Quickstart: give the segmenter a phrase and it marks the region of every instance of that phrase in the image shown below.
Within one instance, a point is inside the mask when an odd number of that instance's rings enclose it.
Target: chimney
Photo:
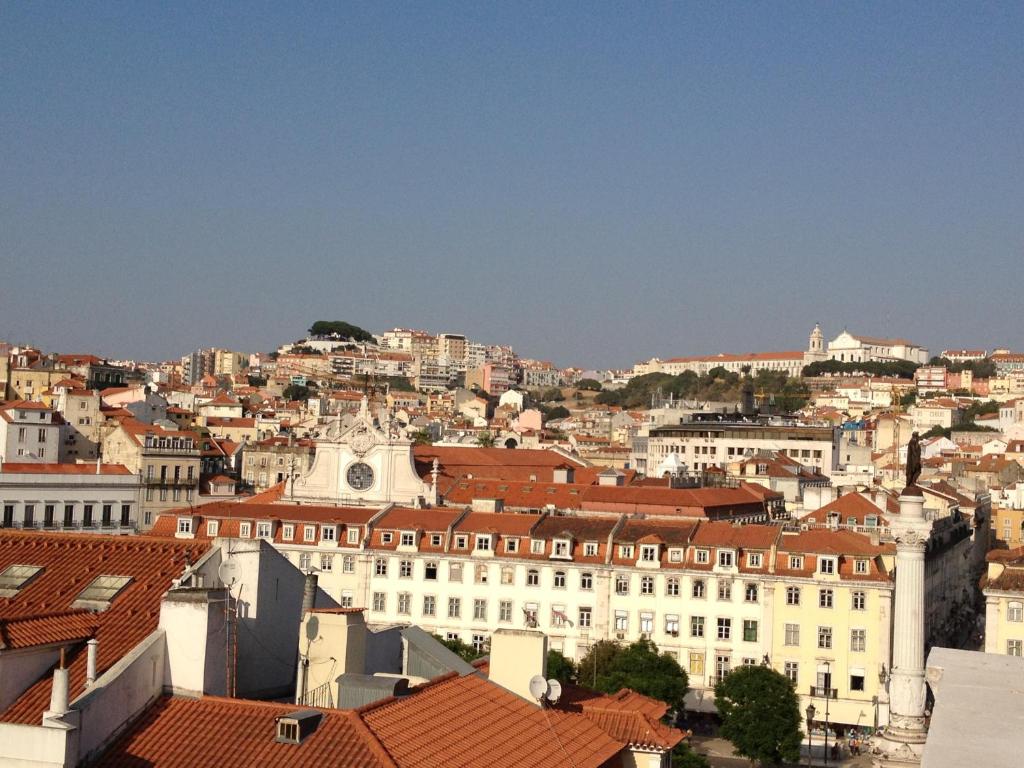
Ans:
[[[301,609],[301,615],[304,616],[314,608],[316,595],[318,586],[318,576],[311,572],[306,574]]]
[[[65,649],[60,650],[60,659],[58,667],[54,671],[54,675],[49,710],[44,714],[44,718],[58,718],[66,714],[69,710],[68,704],[69,700],[69,671],[66,667]]]
[[[86,686],[91,687],[95,682],[97,675],[98,640],[93,638],[87,641],[87,659]]]
[[[530,702],[537,704],[529,689],[530,680],[538,674],[546,679],[548,642],[545,633],[533,630],[497,629],[491,637],[489,680]]]

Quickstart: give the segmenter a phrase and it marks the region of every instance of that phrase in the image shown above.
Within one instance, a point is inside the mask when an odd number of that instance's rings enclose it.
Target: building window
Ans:
[[[833,589],[821,589],[819,592],[819,607],[824,608],[833,608]]]
[[[851,651],[856,652],[863,652],[866,648],[866,630],[862,629],[851,629]]]
[[[640,612],[640,632],[649,636],[654,632],[654,614],[650,612]]]
[[[291,541],[294,537],[294,524],[284,524],[282,527],[282,539],[286,541]]]
[[[655,591],[655,585],[654,578],[650,576],[642,576],[640,584],[640,593],[643,595],[652,595]]]
[[[641,561],[646,562],[657,562],[657,546],[653,545],[641,545]]]
[[[506,585],[510,585],[514,583],[514,568],[510,566],[503,566],[501,569],[501,584]]]
[[[832,627],[818,627],[818,649],[832,649]]]
[[[679,596],[680,592],[680,582],[678,577],[668,577],[665,582],[665,590],[666,596]]]
[[[436,598],[430,594],[423,597],[423,616],[436,616]]]
[[[461,610],[461,600],[457,597],[450,597],[448,601],[448,618],[460,618]]]
[[[633,545],[620,545],[619,550],[619,556],[624,559],[632,559],[634,556],[634,550]]]
[[[584,556],[591,557],[597,556],[598,552],[598,544],[595,542],[586,542],[584,545]]]
[[[545,543],[544,540],[533,539],[531,542],[531,554],[544,554],[544,547]]]
[[[695,559],[696,563],[701,564],[707,564],[709,561],[709,551],[705,549],[697,549],[695,553]]]
[[[400,545],[404,547],[411,547],[415,545],[415,534],[411,532],[402,532],[400,536]]]
[[[617,610],[615,612],[615,629],[619,632],[624,632],[628,630],[628,615],[627,611]]]
[[[866,593],[863,591],[854,591],[852,594],[852,610],[866,610]]]
[[[349,528],[347,531],[347,543],[350,545],[359,545],[359,528]]]
[[[797,662],[788,661],[784,663],[784,674],[795,686],[798,682],[798,670],[799,666]]]
[[[799,587],[791,586],[786,588],[786,604],[792,606],[800,606],[800,593],[801,591]]]
[[[850,673],[850,690],[863,692],[865,689],[865,678],[863,674]]]
[[[479,551],[490,551],[491,547],[491,537],[488,535],[478,535],[476,538],[476,549]]]
[[[271,537],[271,524],[268,522],[258,522],[257,525],[257,537],[266,539]]]
[[[354,605],[354,598],[352,592],[348,590],[344,590],[341,594],[341,608],[352,608]]]
[[[689,654],[689,674],[691,677],[700,678],[704,676],[704,654],[699,652],[691,652]]]
[[[351,555],[344,555],[342,561],[343,565],[342,569],[343,573],[354,573],[355,558]]]
[[[580,574],[580,590],[592,590],[593,586],[593,574],[589,572],[585,572]]]
[[[388,566],[388,560],[385,558],[375,558],[375,576],[387,576]]]
[[[305,542],[314,542],[316,538],[316,527],[307,525],[308,526],[304,526],[304,535],[303,537]]]
[[[758,585],[755,583],[748,583],[745,585],[744,598],[746,602],[756,603],[758,599]]]
[[[679,616],[674,614],[667,614],[665,618],[665,630],[666,634],[673,637],[677,637],[679,633]]]
[[[309,552],[304,552],[299,554],[299,568],[304,571],[309,571],[311,567],[311,556]]]
[[[566,573],[563,571],[555,571],[553,584],[555,588],[565,588],[566,584]]]
[[[556,557],[569,557],[569,542],[561,539],[556,539],[553,543],[553,548],[552,555]]]
[[[85,504],[83,507],[83,523],[82,523],[84,527],[91,527],[93,524],[93,505],[89,504]]]
[[[485,599],[474,599],[473,616],[473,620],[486,621],[487,603]]]
[[[506,600],[499,601],[499,622],[508,623],[512,621],[512,601]]]
[[[856,559],[854,564],[855,568],[854,569],[856,574],[868,574],[868,561],[865,559]]]
[[[527,572],[527,577],[526,582],[527,586],[539,586],[539,571],[535,569],[529,569]]]
[[[785,627],[784,644],[787,646],[799,646],[800,642],[800,625],[793,623],[786,623]]]
[[[398,605],[397,612],[402,615],[409,615],[411,611],[411,593],[398,593]]]
[[[1024,603],[1012,601],[1008,603],[1007,614],[1007,621],[1012,622],[1020,622],[1024,621]]]
[[[386,593],[382,592],[374,592],[372,600],[372,610],[376,612],[384,612],[386,608]]]
[[[487,639],[485,635],[479,634],[472,634],[471,642],[475,652],[482,653],[486,651],[487,647]]]
[[[449,582],[462,582],[463,578],[463,564],[454,562],[449,564]]]
[[[435,561],[427,561],[425,564],[425,568],[424,579],[435,581],[438,579],[438,563]]]
[[[320,567],[321,571],[325,572],[329,572],[333,571],[333,555],[329,554],[321,554],[320,559]]]
[[[412,578],[413,574],[413,562],[408,560],[402,560],[400,563],[399,578]]]
[[[179,518],[178,523],[177,532],[181,534],[192,534],[192,518]]]
[[[743,640],[746,642],[757,642],[758,636],[758,622],[755,620],[750,620],[748,619],[743,621]]]
[[[518,553],[518,539],[514,538],[510,538],[505,541],[505,551],[508,553]]]
[[[730,550],[727,550],[718,552],[718,563],[719,567],[728,568],[732,568],[734,561],[734,553]]]
[[[695,580],[692,585],[692,597],[700,599],[704,598],[706,594],[706,586],[704,580]]]
[[[762,553],[750,553],[747,555],[748,567],[757,568],[762,567]]]
[[[1021,657],[1024,652],[1024,641],[1020,640],[1007,640],[1007,655]]]
[[[455,548],[458,549],[463,549],[463,550],[468,548],[468,536],[464,534],[460,534],[455,536]]]
[[[66,504],[64,508],[63,526],[70,527],[74,524],[74,504]],[[4,526],[8,525],[7,518],[7,511],[8,507],[5,507],[4,514]],[[11,511],[11,516],[13,520],[13,506],[9,507]]]
[[[386,531],[381,533],[381,543],[387,545],[393,543],[393,533]]]
[[[335,526],[321,526],[321,537],[323,542],[336,542],[336,532],[337,530]]]
[[[731,582],[727,580],[718,580],[718,600],[723,601],[731,601]]]
[[[683,550],[678,548],[674,548],[669,550],[669,561],[672,563],[681,563],[683,558]]]
[[[833,575],[835,572],[835,559],[833,558],[819,557],[819,573],[826,575]]]
[[[803,557],[801,556],[791,555],[789,558],[789,568],[792,570],[803,570]]]
[[[629,591],[629,576],[622,574],[616,575],[616,595],[628,595]]]
[[[719,618],[717,621],[717,639],[722,640],[727,640],[731,639],[731,619],[727,618]]]

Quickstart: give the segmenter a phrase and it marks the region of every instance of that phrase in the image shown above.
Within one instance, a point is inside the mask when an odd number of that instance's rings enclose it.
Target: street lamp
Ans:
[[[808,766],[811,766],[811,752],[812,748],[811,733],[812,729],[811,724],[814,718],[816,711],[815,707],[812,703],[807,706],[805,711],[807,720],[808,750]]]

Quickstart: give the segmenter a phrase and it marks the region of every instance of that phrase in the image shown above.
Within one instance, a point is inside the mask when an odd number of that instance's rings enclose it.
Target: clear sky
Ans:
[[[512,343],[522,355],[590,366],[622,366],[652,356],[803,348],[815,320],[830,339],[842,330],[904,336],[929,346],[1024,346],[1024,3],[930,2],[921,3],[466,3],[0,3],[0,338],[56,350],[153,359],[178,356],[202,344],[261,351],[298,337],[315,319],[342,319],[378,332],[399,325],[466,333],[479,341]]]

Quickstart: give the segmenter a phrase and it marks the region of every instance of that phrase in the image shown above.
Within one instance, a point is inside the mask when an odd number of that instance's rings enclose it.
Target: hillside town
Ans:
[[[397,328],[376,334],[344,321],[315,321],[304,337],[268,352],[201,348],[170,361],[110,360],[83,350],[45,350],[11,340],[0,347],[0,765],[177,765],[253,761],[269,765],[312,765],[326,755],[343,765],[509,765],[668,766],[697,755],[723,713],[716,701],[738,669],[767,668],[785,679],[799,702],[800,760],[857,763],[863,754],[885,765],[927,764],[955,727],[964,675],[987,696],[1021,700],[1000,682],[1022,671],[1024,651],[1024,354],[1001,348],[929,350],[908,340],[811,329],[804,349],[648,359],[617,371],[557,366],[463,334]],[[599,660],[647,649],[671,663],[684,683],[671,697],[600,681]],[[512,748],[506,733],[529,735]],[[199,725],[230,720],[227,730]]]

